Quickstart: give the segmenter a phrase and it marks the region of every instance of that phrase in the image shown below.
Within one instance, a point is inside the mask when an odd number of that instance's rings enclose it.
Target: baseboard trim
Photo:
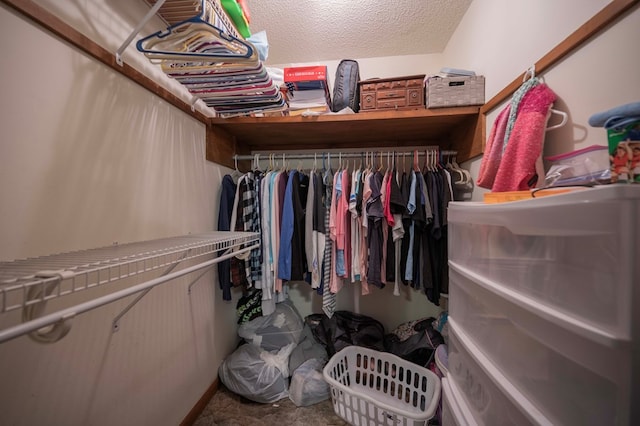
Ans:
[[[214,381],[205,392],[202,396],[196,403],[180,424],[180,426],[192,426],[196,421],[214,395],[217,391],[219,384],[219,380],[217,376]]]

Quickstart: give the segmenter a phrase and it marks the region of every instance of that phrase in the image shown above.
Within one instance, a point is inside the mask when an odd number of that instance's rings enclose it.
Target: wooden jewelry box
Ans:
[[[426,75],[415,75],[411,76],[392,78],[363,80],[358,83],[360,87],[360,112],[394,110],[408,110],[421,109],[425,108],[424,92],[425,94],[424,81]]]

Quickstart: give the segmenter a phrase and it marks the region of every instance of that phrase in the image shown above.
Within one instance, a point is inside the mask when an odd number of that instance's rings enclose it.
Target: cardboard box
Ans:
[[[640,119],[622,127],[607,129],[608,146],[609,150],[611,170],[611,179],[612,183],[622,182],[629,182],[640,183]]]
[[[326,88],[328,91],[329,83],[327,70],[327,66],[307,66],[303,67],[292,67],[284,68],[284,83],[293,83],[296,88],[301,90],[312,89],[322,89]]]
[[[293,67],[284,68],[284,81],[289,93],[288,101],[290,111],[322,108],[326,106],[326,112],[330,112],[331,100],[327,67],[322,65],[317,66]]]
[[[488,192],[483,194],[483,202],[489,204],[517,201],[525,200],[534,198],[538,198],[546,196],[555,195],[582,190],[587,188],[575,187],[573,188],[548,188],[550,189],[543,188],[531,190],[499,192]]]

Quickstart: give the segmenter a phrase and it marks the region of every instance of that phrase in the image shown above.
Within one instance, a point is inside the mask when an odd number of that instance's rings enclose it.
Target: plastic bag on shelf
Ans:
[[[606,146],[593,145],[589,147],[562,154],[544,158],[549,164],[549,168],[546,174],[544,185],[546,187],[557,186],[580,185],[591,185],[604,183],[608,183],[611,178],[608,150]]]

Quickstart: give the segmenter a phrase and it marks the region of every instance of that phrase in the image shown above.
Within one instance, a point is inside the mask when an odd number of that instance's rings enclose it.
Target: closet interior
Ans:
[[[469,183],[469,175],[457,164],[481,157],[484,148],[487,116],[505,101],[522,83],[522,75],[518,76],[482,106],[360,113],[351,115],[235,117],[220,118],[211,108],[216,102],[202,93],[204,89],[185,77],[183,81],[189,94],[188,98],[178,96],[129,64],[125,52],[134,39],[149,37],[142,30],[150,19],[157,15],[169,27],[198,16],[207,15],[216,26],[227,28],[236,40],[243,39],[217,8],[220,2],[193,0],[139,0],[148,6],[149,12],[117,51],[106,49],[32,1],[4,0],[3,3],[80,51],[137,84],[204,125],[206,161],[235,170],[297,168],[298,161],[320,166],[323,159],[334,165],[365,163],[369,162],[383,166],[397,164],[411,168],[417,156],[421,167],[432,156],[449,170],[455,183]],[[189,291],[211,267],[238,255],[255,249],[260,243],[260,235],[254,232],[223,231],[180,236],[0,263],[0,317],[4,317],[0,329],[0,345],[27,334],[35,343],[50,343],[62,340],[81,318],[81,314],[129,296],[136,298],[115,315],[110,326],[113,333],[123,327],[120,321],[150,290],[188,274]],[[617,20],[638,1],[616,1],[609,3],[597,14],[534,64],[537,73],[544,73],[584,45],[590,38]],[[240,49],[232,54],[249,56],[232,71],[254,69],[249,80],[263,78],[262,63],[232,39],[226,49]],[[148,56],[153,61],[171,61],[171,56],[149,49]],[[278,96],[261,99],[276,108],[282,106]],[[140,278],[134,286],[128,287],[123,282],[132,277]],[[97,291],[96,297],[88,300],[83,296]],[[160,277],[146,279],[148,272]],[[77,296],[84,297],[84,302],[76,303]],[[260,80],[268,89],[271,82]],[[203,59],[194,55],[194,61]]]

